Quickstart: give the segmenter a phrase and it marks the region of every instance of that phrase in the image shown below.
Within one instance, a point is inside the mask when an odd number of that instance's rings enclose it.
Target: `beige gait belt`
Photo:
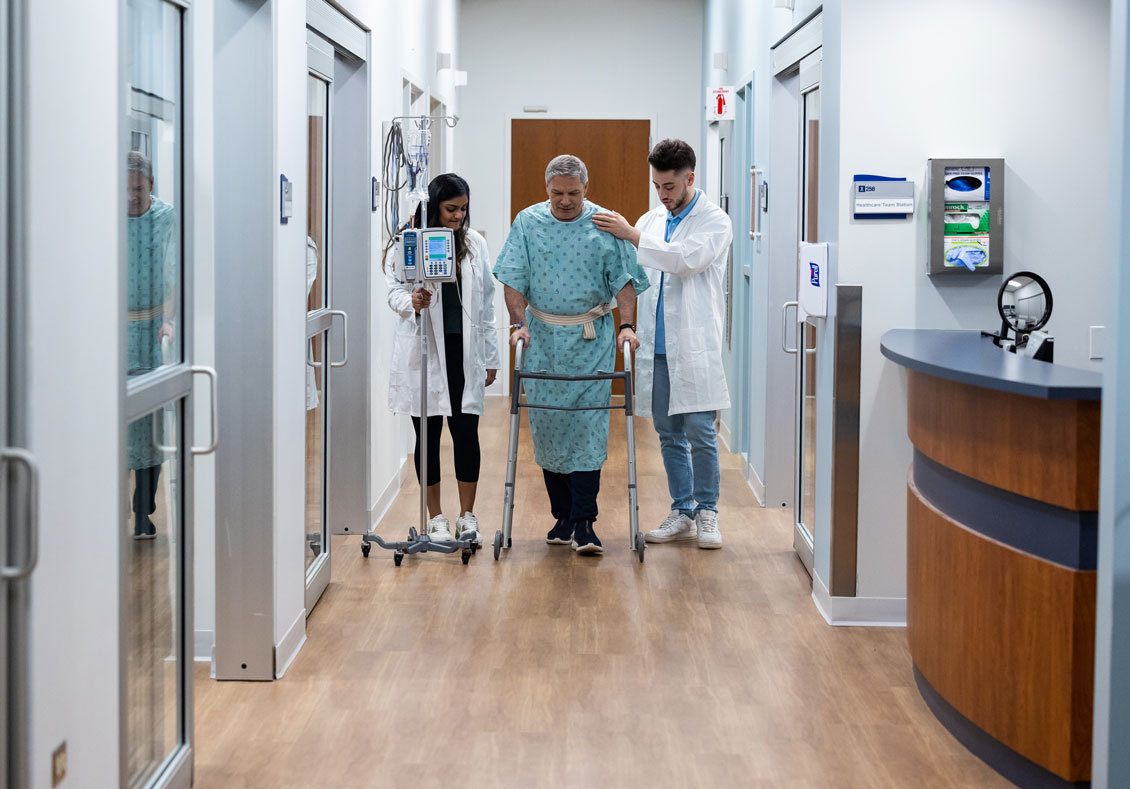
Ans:
[[[582,337],[586,340],[592,340],[596,338],[596,334],[594,322],[598,319],[611,312],[611,307],[606,304],[595,307],[584,313],[577,315],[558,315],[541,311],[531,305],[528,306],[532,315],[544,323],[559,326],[566,326],[583,325]]]

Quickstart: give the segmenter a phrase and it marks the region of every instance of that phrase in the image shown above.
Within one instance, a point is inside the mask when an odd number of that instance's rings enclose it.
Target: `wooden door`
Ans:
[[[547,201],[544,176],[545,169],[551,159],[562,154],[572,154],[584,161],[589,173],[588,200],[610,210],[616,210],[632,223],[649,210],[650,170],[646,160],[650,150],[650,120],[513,119],[511,131],[511,220],[524,208]],[[614,381],[613,394],[623,394],[622,382]],[[623,360],[618,352],[615,370],[623,370]],[[620,326],[619,311],[614,310],[614,326]],[[509,362],[513,370],[513,348]]]

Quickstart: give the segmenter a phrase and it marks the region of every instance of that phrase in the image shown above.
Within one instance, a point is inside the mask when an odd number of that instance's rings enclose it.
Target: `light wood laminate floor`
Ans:
[[[649,546],[642,566],[628,548],[624,419],[618,411],[612,418],[609,458],[603,477],[597,531],[607,548],[601,558],[579,557],[567,547],[546,545],[548,502],[524,424],[516,505],[514,547],[495,563],[488,546],[464,568],[457,555],[406,557],[401,568],[375,546],[369,559],[361,558],[359,537],[332,538],[333,581],[307,622],[308,641],[283,679],[272,683],[216,683],[202,663],[196,669],[196,786],[205,787],[511,786],[515,787],[818,786],[852,787],[1003,786],[1008,784],[956,742],[933,718],[915,688],[903,629],[830,628],[811,601],[810,581],[791,548],[791,511],[760,509],[741,475],[737,457],[723,454],[720,523],[725,545],[721,551],[701,551],[693,544]],[[482,421],[483,468],[477,512],[489,538],[500,524],[506,449],[506,402],[495,397]],[[649,528],[665,516],[670,502],[651,420],[637,419],[641,528]],[[378,531],[397,538],[418,521],[418,490],[413,481],[403,489]],[[445,425],[444,500],[453,521],[457,499]]]

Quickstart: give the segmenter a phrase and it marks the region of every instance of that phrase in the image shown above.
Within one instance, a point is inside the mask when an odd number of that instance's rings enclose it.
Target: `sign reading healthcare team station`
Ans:
[[[897,218],[902,219],[914,213],[914,199],[915,183],[902,178],[891,178],[867,175],[855,175],[852,183],[853,215],[855,219],[882,219]]]
[[[734,120],[735,115],[734,105],[735,101],[735,89],[732,85],[713,88],[708,88],[707,95],[706,116],[708,121]]]

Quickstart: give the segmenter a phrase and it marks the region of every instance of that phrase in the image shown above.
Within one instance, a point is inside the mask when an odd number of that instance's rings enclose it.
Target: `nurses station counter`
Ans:
[[[909,646],[920,691],[937,718],[968,748],[1020,786],[1072,785],[1090,778],[1099,478],[1101,374],[1034,360],[1004,351],[975,331],[891,330],[881,337],[882,354],[907,369],[908,432],[915,451],[907,485],[907,618]]]

